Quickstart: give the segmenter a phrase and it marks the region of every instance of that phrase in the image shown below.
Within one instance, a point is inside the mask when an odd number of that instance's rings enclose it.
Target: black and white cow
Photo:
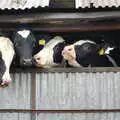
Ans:
[[[15,53],[13,44],[9,38],[5,37],[2,37],[1,35],[0,40],[0,84],[1,86],[8,85],[11,81],[11,79],[9,71],[13,58]]]
[[[43,68],[54,66],[60,66],[64,64],[62,64],[63,58],[63,57],[61,53],[65,45],[65,43],[64,39],[60,36],[56,36],[54,37],[48,41],[47,42],[44,46],[38,53],[34,55],[33,60],[34,58],[34,62],[37,67],[45,67]],[[44,44],[46,42],[43,40],[39,41]]]
[[[13,40],[14,45],[15,47],[16,55],[15,59],[16,58],[15,60],[17,65],[20,66],[24,67],[25,66],[32,66],[32,59],[33,51],[35,44],[36,40],[34,35],[32,31],[28,28],[20,28],[14,33]]]
[[[104,48],[104,46],[99,45],[92,41],[88,40],[80,40],[76,42],[75,43],[64,47],[63,52],[62,50],[62,54],[65,60],[67,60],[69,65],[75,67],[89,67],[87,66],[96,67],[94,66],[100,67],[100,66],[105,67],[109,67],[116,66],[114,67],[118,66],[118,65],[114,59],[113,57],[113,53],[116,53],[113,51],[116,51],[116,48],[113,48],[108,46]],[[118,55],[120,59],[120,52]],[[118,54],[118,51],[117,52]]]

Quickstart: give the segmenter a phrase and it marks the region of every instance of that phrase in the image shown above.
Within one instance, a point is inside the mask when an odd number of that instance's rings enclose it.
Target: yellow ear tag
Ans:
[[[103,48],[99,50],[99,55],[104,55],[105,54],[105,50]]]
[[[39,45],[45,45],[46,41],[43,39],[42,39],[38,41]]]

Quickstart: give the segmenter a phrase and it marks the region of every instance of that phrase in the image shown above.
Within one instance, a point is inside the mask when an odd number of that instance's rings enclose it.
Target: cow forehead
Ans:
[[[88,40],[80,40],[76,42],[72,45],[81,45],[85,43],[89,43],[96,44],[95,42]]]
[[[49,42],[45,44],[45,48],[50,47],[48,48],[53,48],[55,46],[59,43],[64,42],[64,39],[60,36],[55,36],[54,38],[49,41]]]
[[[29,30],[24,30],[26,29],[16,32],[24,38],[27,38],[31,31]]]

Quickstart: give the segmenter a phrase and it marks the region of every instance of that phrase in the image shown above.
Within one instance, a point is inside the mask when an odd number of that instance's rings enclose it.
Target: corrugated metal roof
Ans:
[[[91,5],[96,8],[100,7],[104,7],[103,8],[107,6],[108,7],[113,7],[111,6],[119,7],[120,5],[120,0],[76,0],[76,8],[80,8],[79,7],[83,8],[87,7],[90,8],[91,6]]]
[[[20,9],[18,8],[22,9],[35,7],[36,8],[40,6],[42,7],[49,6],[49,0],[1,0],[0,3],[0,8],[2,9],[6,9],[4,8],[10,9],[14,8],[15,9]]]

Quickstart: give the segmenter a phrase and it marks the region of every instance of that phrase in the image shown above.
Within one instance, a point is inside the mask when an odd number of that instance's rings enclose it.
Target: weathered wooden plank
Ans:
[[[78,68],[61,68],[57,67],[59,68],[53,68],[55,67],[51,68],[46,69],[48,68],[44,69],[46,68],[35,68],[29,67],[31,68],[13,68],[11,69],[11,73],[19,73],[23,71],[24,69],[24,73],[30,73],[28,72],[39,73],[49,73],[47,72],[53,73],[57,72],[60,73],[64,73],[62,72],[67,73],[76,73],[76,72],[80,73],[84,72],[89,73],[104,72],[120,72],[120,67],[94,67],[90,68],[86,67]]]
[[[93,19],[97,20],[98,18],[99,20],[102,19],[108,18],[106,19],[116,18],[114,19],[120,18],[120,11],[110,11],[106,12],[82,12],[84,13],[76,12],[42,12],[38,14],[39,13],[29,14],[31,13],[25,14],[9,15],[10,16],[6,15],[1,15],[0,18],[0,23],[31,23],[35,22],[34,23],[47,21],[54,20],[63,20],[67,19],[65,20],[75,19],[73,20],[78,19],[86,19],[84,20],[89,19]]]

